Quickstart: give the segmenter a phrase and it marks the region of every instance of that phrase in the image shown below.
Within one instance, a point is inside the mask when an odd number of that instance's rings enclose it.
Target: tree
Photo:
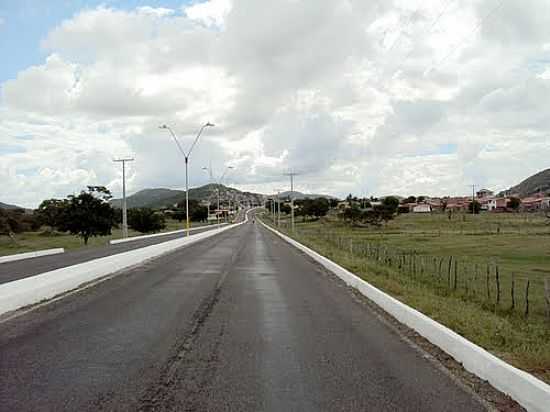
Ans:
[[[203,222],[207,220],[209,212],[207,207],[205,206],[199,206],[191,210],[190,215],[191,220],[194,221]]]
[[[330,205],[328,200],[325,198],[319,197],[321,198],[314,199],[310,204],[310,211],[309,209],[310,215],[316,216],[314,217],[319,218],[326,215],[330,209]]]
[[[362,213],[361,210],[357,204],[353,204],[349,207],[345,208],[343,212],[339,216],[346,222],[348,222],[352,224],[355,224],[360,221],[362,217]]]
[[[289,204],[280,202],[280,209],[281,213],[288,214],[290,214],[292,210]]]
[[[115,211],[108,202],[112,197],[109,191],[103,186],[88,186],[88,191],[82,191],[78,196],[70,195],[67,201],[67,205],[63,214],[63,220],[60,229],[64,231],[68,231],[72,234],[83,238],[85,244],[87,245],[89,238],[93,236],[102,236],[111,234],[111,230],[115,223]]]
[[[329,200],[329,204],[330,208],[336,208],[338,206],[339,202],[339,200],[335,198],[330,198]]]
[[[479,214],[481,210],[481,205],[477,200],[473,200],[475,201],[469,203],[468,208],[469,212],[472,213],[472,210],[474,214]]]
[[[408,197],[402,201],[403,204],[416,203],[416,197],[414,196],[410,196]]]
[[[507,207],[515,211],[517,211],[519,208],[521,204],[521,200],[519,198],[515,197],[511,197],[508,201],[507,203]]]
[[[35,213],[36,213],[38,221],[42,224],[50,227],[52,230],[57,229],[59,230],[63,225],[64,218],[64,214],[68,203],[66,199],[62,200],[56,199],[49,199],[43,201],[39,206]]]
[[[178,208],[173,211],[172,217],[179,222],[181,222],[186,219],[186,214],[185,209],[182,209]]]
[[[392,213],[392,214],[396,213],[399,206],[399,199],[395,197],[391,196],[387,196],[389,197],[384,198],[382,202],[382,206],[384,207],[386,213]]]
[[[149,208],[133,208],[128,211],[128,225],[133,229],[139,232],[144,233],[148,233],[157,232],[165,228],[164,216],[160,214]]]

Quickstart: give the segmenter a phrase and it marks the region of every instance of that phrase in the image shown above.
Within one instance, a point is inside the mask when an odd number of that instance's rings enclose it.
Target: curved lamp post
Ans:
[[[186,235],[189,236],[190,234],[189,229],[190,229],[189,206],[189,198],[188,196],[189,188],[188,169],[189,157],[192,151],[201,135],[203,131],[206,127],[214,127],[214,124],[207,122],[200,129],[188,152],[184,151],[175,134],[171,128],[165,124],[158,127],[160,128],[168,130],[173,138],[180,151],[183,155],[185,160],[185,167],[186,189],[185,191],[186,195]]]

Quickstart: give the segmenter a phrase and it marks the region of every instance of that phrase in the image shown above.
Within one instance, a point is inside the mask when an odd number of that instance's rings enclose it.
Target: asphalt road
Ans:
[[[65,253],[60,254],[33,258],[5,263],[0,264],[0,284],[32,276],[49,271],[99,258],[108,256],[151,245],[160,243],[185,236],[184,232],[175,234],[167,235],[112,245],[108,245],[97,247],[85,247],[78,249],[66,251]],[[206,227],[203,229],[192,231],[191,235],[197,234],[213,228]]]
[[[96,411],[100,410],[153,411],[479,411],[484,408],[378,318],[368,307],[352,297],[348,289],[296,250],[257,224],[248,223],[140,266],[91,288],[37,309],[0,325],[0,411]]]

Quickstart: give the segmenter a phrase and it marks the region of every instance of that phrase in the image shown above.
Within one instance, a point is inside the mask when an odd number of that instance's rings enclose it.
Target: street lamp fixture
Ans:
[[[189,198],[188,194],[189,190],[188,167],[189,159],[191,153],[193,149],[197,143],[204,129],[208,127],[214,127],[214,124],[207,122],[200,129],[191,146],[187,152],[185,152],[177,138],[173,130],[166,124],[159,126],[160,129],[165,129],[169,131],[177,146],[180,151],[184,157],[185,161],[185,168],[186,190],[185,189],[186,197],[186,235],[189,236],[190,234],[189,202]]]

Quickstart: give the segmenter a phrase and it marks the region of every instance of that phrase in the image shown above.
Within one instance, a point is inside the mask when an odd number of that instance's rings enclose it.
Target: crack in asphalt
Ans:
[[[234,267],[235,263],[246,247],[246,242],[239,242],[240,246],[232,255],[225,269],[220,276],[213,291],[202,300],[192,317],[191,328],[184,334],[180,343],[175,345],[175,355],[169,358],[162,368],[157,382],[147,388],[139,401],[138,411],[143,411],[174,410],[177,392],[175,388],[179,382],[178,373],[185,370],[184,366],[188,355],[191,351],[202,329],[219,300],[223,285],[229,273]],[[205,361],[209,365],[214,365],[217,358],[217,350],[224,332],[224,325],[222,325],[209,358]],[[198,394],[213,376],[214,371],[211,367],[210,373],[204,375],[195,389],[185,388]],[[192,395],[186,401],[185,405],[179,405],[180,410],[182,406],[187,410],[195,410],[192,400]]]

